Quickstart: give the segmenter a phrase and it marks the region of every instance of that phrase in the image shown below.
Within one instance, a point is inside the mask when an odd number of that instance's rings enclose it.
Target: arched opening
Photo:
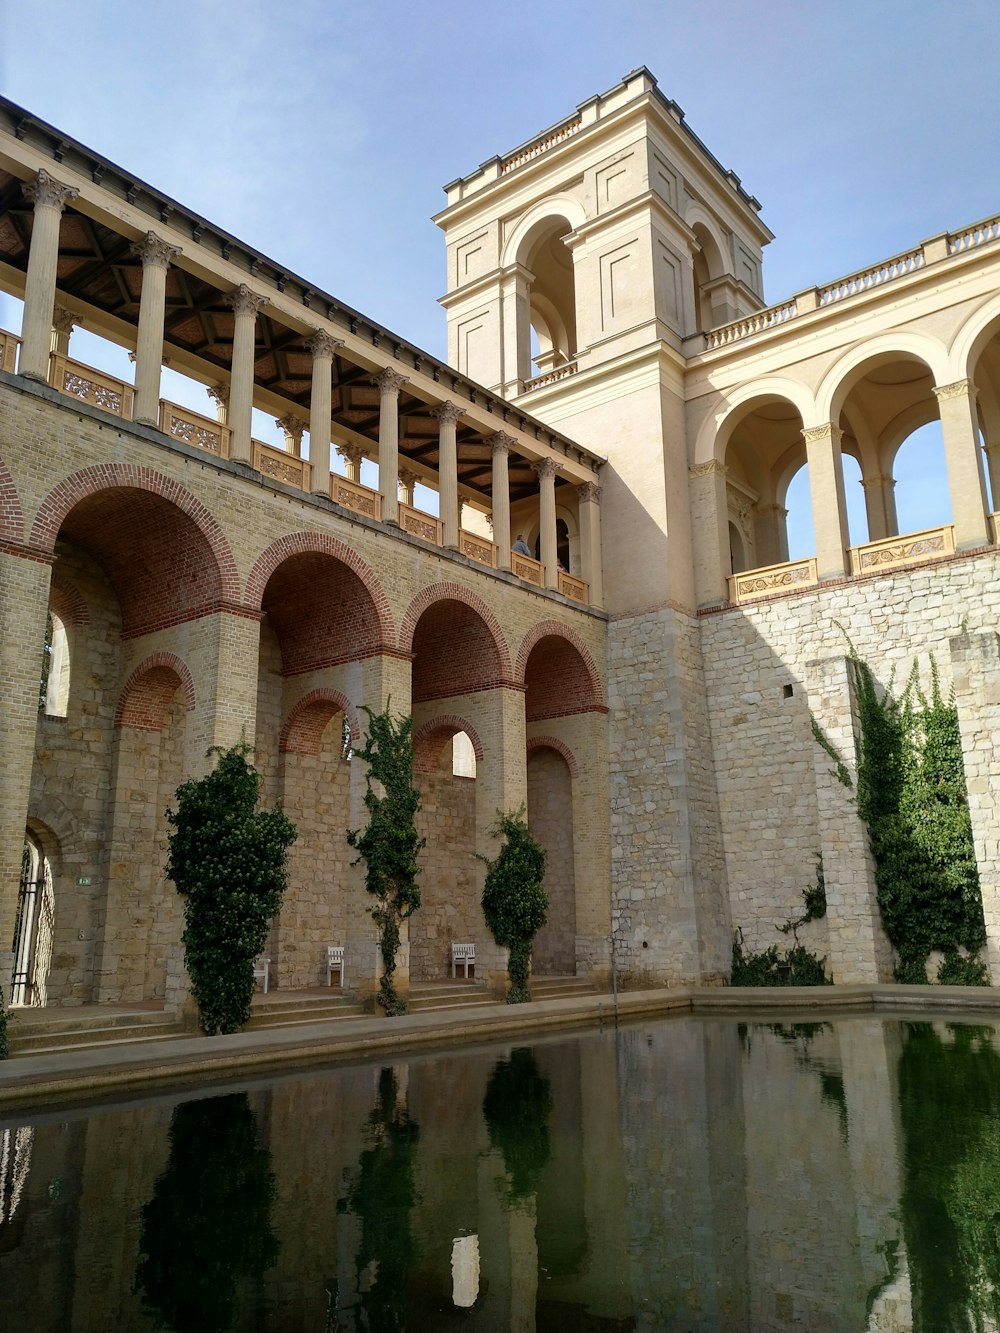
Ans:
[[[577,352],[576,311],[573,259],[564,239],[572,229],[566,218],[557,216],[545,220],[528,240],[521,261],[533,276],[529,293],[529,330],[527,334],[531,343],[532,375],[544,374],[574,360]]]
[[[953,516],[940,420],[932,420],[912,431],[901,442],[893,454],[891,464],[892,491],[896,520],[896,532],[916,532],[950,523]]]
[[[725,451],[727,507],[730,538],[726,561],[733,573],[776,565],[814,552],[811,536],[811,511],[802,418],[794,403],[775,395],[763,395],[741,406],[725,426],[729,433]],[[742,562],[739,569],[729,563],[735,558]]]
[[[729,313],[724,305],[719,309],[713,309],[713,299],[712,284],[726,272],[721,251],[710,230],[701,222],[694,222],[692,229],[696,244],[692,249],[694,288],[694,300],[695,332],[704,332],[725,321]]]
[[[751,567],[747,554],[747,544],[745,535],[732,519],[728,524],[731,566],[734,574],[743,572]]]
[[[574,859],[574,832],[571,776],[565,757],[555,749],[543,744],[531,748],[527,757],[527,808],[529,828],[547,854],[544,884],[549,901],[546,924],[535,938],[532,956],[532,971],[541,976],[568,976],[576,973],[576,889]]]
[[[49,861],[36,837],[28,831],[24,841],[13,946],[14,958],[10,1000],[12,1006],[44,1007],[48,1001],[48,980],[51,963],[55,912],[53,880]]]
[[[476,759],[475,750],[471,739],[467,732],[461,731],[455,734],[452,739],[452,776],[474,780],[476,776]]]

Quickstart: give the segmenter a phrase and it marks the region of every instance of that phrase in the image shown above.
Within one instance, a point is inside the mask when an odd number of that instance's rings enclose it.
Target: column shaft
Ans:
[[[846,552],[848,536],[840,443],[842,432],[831,423],[803,430],[806,447],[819,579],[824,580],[843,578],[846,573]]]
[[[493,536],[497,549],[497,568],[510,571],[511,563],[510,507],[508,469],[508,452],[514,440],[504,432],[497,432],[486,441],[492,447],[492,510]]]
[[[938,402],[951,498],[956,548],[966,549],[987,544],[989,540],[986,518],[985,486],[978,437],[978,423],[975,386],[970,380],[963,380],[946,386],[935,387],[934,392]]]
[[[308,344],[313,356],[309,423],[310,441],[311,486],[314,493],[330,496],[332,388],[332,364],[336,347],[342,344],[323,331],[318,331],[310,340]]]
[[[150,230],[141,244],[132,247],[132,253],[141,257],[143,267],[136,354],[135,390],[133,416],[134,420],[155,424],[158,419],[165,308],[167,270],[171,259],[180,254],[180,248],[168,245]]]
[[[457,424],[459,409],[453,402],[446,401],[433,411],[439,422],[439,507],[443,528],[443,544],[446,548],[457,549],[459,545],[459,521],[460,511],[458,491],[457,452]]]
[[[375,380],[380,392],[379,449],[379,487],[382,498],[382,520],[398,525],[398,406],[399,390],[408,380],[388,367]]]
[[[251,291],[245,284],[241,284],[229,299],[235,314],[228,420],[231,429],[230,456],[232,460],[250,463],[252,450],[251,439],[255,357],[255,330],[257,313],[267,302],[266,298]]]
[[[543,459],[534,465],[534,470],[539,479],[539,504],[541,557],[545,572],[545,587],[551,589],[558,589],[558,565],[555,490],[555,475],[559,467],[553,459]]]
[[[26,377],[47,381],[55,299],[61,215],[67,201],[76,198],[79,192],[76,188],[64,186],[42,169],[34,180],[23,187],[25,196],[34,203],[31,238],[26,279],[19,370]]]

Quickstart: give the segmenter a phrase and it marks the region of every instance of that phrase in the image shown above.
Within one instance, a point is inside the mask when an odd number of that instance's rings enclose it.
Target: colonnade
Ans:
[[[26,282],[19,372],[26,377],[46,381],[55,320],[67,313],[56,310],[56,294],[61,215],[80,191],[56,180],[44,169],[23,188],[34,209]],[[144,424],[157,424],[168,270],[183,249],[151,231],[131,251],[143,264],[136,349],[133,419]],[[230,459],[250,466],[257,315],[270,304],[267,296],[240,282],[227,299],[235,317],[229,382],[211,390],[230,433]],[[313,493],[329,497],[332,446],[332,378],[334,358],[345,342],[318,328],[306,342],[313,358],[308,423],[293,413],[279,419],[289,452],[301,457],[302,434],[308,428]],[[380,395],[377,458],[382,522],[399,524],[399,486],[401,477],[410,503],[415,472],[408,479],[399,470],[399,395],[408,378],[389,365],[371,375]],[[461,510],[458,463],[457,426],[464,409],[447,397],[429,408],[439,425],[439,496],[444,548],[458,551]],[[518,449],[515,437],[501,429],[486,438],[492,452],[492,520],[497,569],[511,570],[509,454]],[[581,576],[590,587],[590,601],[601,605],[600,487],[592,480],[575,487],[580,511]],[[539,483],[540,544],[545,588],[559,589],[555,487],[559,461],[545,456],[532,464]],[[358,481],[363,445],[339,442],[335,445],[346,463],[348,480]],[[63,319],[64,342],[74,318]]]

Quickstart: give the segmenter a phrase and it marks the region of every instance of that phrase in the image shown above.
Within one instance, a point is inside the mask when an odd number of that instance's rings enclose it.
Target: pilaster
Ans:
[[[802,430],[806,448],[819,580],[843,579],[847,572],[846,551],[848,543],[848,534],[841,451],[842,431],[831,422]]]
[[[933,387],[939,409],[954,523],[956,548],[960,550],[986,545],[990,540],[986,520],[986,499],[980,447],[978,442],[977,389],[971,380],[961,380],[951,384]]]
[[[600,505],[602,489],[598,483],[585,483],[577,487],[581,551],[582,576],[589,584],[591,605],[603,608],[601,512]]]
[[[730,572],[726,467],[717,459],[689,466],[688,472],[694,548],[696,598],[699,606],[718,605],[728,599],[727,576]]]

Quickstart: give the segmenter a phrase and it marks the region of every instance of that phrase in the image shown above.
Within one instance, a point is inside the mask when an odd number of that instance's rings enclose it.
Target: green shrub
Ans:
[[[762,987],[767,986],[814,986],[832,984],[825,974],[825,960],[816,956],[798,944],[781,956],[775,944],[758,953],[744,952],[742,931],[737,928],[733,941],[730,984],[734,986]]]
[[[481,857],[487,867],[482,902],[484,918],[497,944],[509,950],[507,1003],[520,1003],[530,1000],[528,982],[533,938],[546,922],[548,899],[543,887],[545,853],[529,831],[522,808],[515,813],[500,814],[491,832],[503,840],[496,859]]]
[[[202,779],[188,781],[177,789],[178,810],[166,812],[174,831],[169,835],[169,859],[166,872],[184,899],[185,928],[183,936],[185,958],[202,1027],[210,1035],[238,1031],[249,1018],[254,987],[253,963],[265,946],[271,919],[278,913],[287,880],[287,849],[295,840],[296,828],[279,807],[271,811],[258,810],[260,775],[246,760],[253,748],[243,742],[226,751],[216,747],[208,753],[219,756],[215,770]]]
[[[364,859],[366,890],[378,900],[369,911],[379,931],[379,945],[383,962],[383,974],[379,982],[378,1000],[388,1016],[397,1016],[406,1012],[406,1005],[395,989],[396,957],[400,943],[400,925],[420,907],[421,895],[416,881],[419,874],[418,854],[426,842],[417,835],[414,820],[420,808],[420,794],[412,785],[413,752],[412,741],[412,717],[394,719],[387,710],[377,714],[364,707],[369,723],[364,747],[355,753],[367,764],[365,805],[369,812],[369,823],[364,831],[348,830],[348,844],[360,853],[357,862]]]

